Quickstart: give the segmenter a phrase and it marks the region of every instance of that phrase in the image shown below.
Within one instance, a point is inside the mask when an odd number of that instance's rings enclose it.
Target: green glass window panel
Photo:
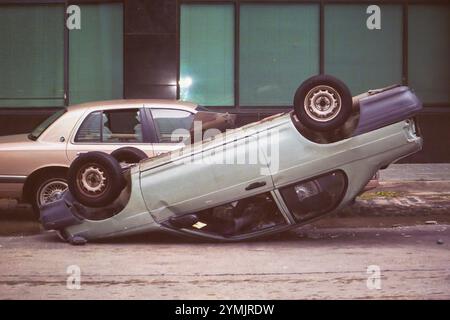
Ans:
[[[82,103],[83,102],[123,98],[123,9],[121,3],[111,3],[109,4],[94,4],[80,5],[81,13],[81,30],[70,30],[69,35],[69,96],[70,104]]]
[[[366,23],[369,16],[366,12],[368,5],[325,5],[325,73],[338,77],[347,84],[354,95],[376,88],[402,83],[402,9],[400,5],[380,5],[381,11],[381,29],[369,30]]]
[[[64,106],[64,99],[64,5],[5,5],[0,7],[0,107],[35,107]]]
[[[446,103],[450,102],[450,6],[442,6],[410,5],[408,11],[408,76],[409,86],[416,91],[423,102],[434,103]]]
[[[185,4],[181,6],[180,37],[180,99],[190,101],[203,105],[212,106],[229,106],[234,105],[234,6],[226,4],[220,5]]]
[[[315,4],[270,5],[264,4],[256,5],[240,5],[240,106],[287,106],[292,104],[295,91],[301,82],[313,75],[319,73],[319,6]]]

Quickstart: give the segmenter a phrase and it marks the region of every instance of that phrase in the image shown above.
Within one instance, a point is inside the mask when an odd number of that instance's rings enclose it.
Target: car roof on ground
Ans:
[[[162,105],[173,106],[175,105],[185,109],[194,109],[198,107],[198,105],[193,103],[178,100],[162,99],[119,99],[121,100],[116,100],[98,101],[90,102],[79,104],[71,105],[67,107],[68,110],[85,109],[93,107],[100,107],[104,106],[107,107],[124,105],[129,106],[133,105],[140,106],[144,104],[151,105]]]

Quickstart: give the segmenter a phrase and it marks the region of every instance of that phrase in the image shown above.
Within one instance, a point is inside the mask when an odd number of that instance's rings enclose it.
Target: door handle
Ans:
[[[266,185],[266,182],[264,181],[260,181],[262,182],[256,182],[252,183],[245,188],[246,192],[247,191],[258,188],[262,187]]]

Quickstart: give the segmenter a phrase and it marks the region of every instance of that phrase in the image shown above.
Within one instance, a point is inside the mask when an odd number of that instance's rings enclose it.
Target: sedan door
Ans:
[[[67,146],[67,155],[70,161],[74,160],[78,154],[91,151],[100,151],[108,153],[125,146],[131,146],[142,150],[150,157],[154,156],[153,148],[148,133],[148,121],[143,108],[133,108],[121,109],[116,108],[112,109],[94,110],[87,114],[71,138]]]
[[[226,138],[221,135],[202,145],[197,145],[192,153],[188,151],[185,155],[176,153],[163,157],[158,161],[141,162],[141,185],[143,197],[149,211],[157,222],[163,222],[174,214],[181,214],[195,212],[240,199],[246,198],[272,190],[273,186],[271,177],[268,173],[268,166],[264,156],[259,150],[259,145],[266,143],[253,135],[246,135],[244,131],[240,136],[234,135]]]

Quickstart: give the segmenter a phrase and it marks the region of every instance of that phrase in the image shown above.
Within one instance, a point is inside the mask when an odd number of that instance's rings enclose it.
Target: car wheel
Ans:
[[[342,126],[349,118],[352,112],[352,97],[349,89],[343,82],[333,76],[325,75],[314,76],[304,81],[296,91],[294,99],[294,109],[299,121],[309,129],[322,132],[334,130]]]
[[[118,197],[125,186],[125,182],[119,162],[110,155],[102,152],[95,151],[82,154],[73,161],[69,169],[68,180],[68,187],[71,193],[77,201],[86,206],[95,208],[109,205]]]
[[[61,198],[63,194],[68,188],[67,180],[67,176],[61,172],[62,173],[47,174],[39,178],[34,185],[32,197],[31,201],[32,201],[33,210],[38,217],[39,214],[39,206],[47,204],[53,202]]]
[[[111,155],[114,158],[122,165],[120,166],[131,164],[135,164],[140,162],[140,161],[148,158],[147,154],[143,151],[137,148],[133,147],[122,147],[112,152]]]

